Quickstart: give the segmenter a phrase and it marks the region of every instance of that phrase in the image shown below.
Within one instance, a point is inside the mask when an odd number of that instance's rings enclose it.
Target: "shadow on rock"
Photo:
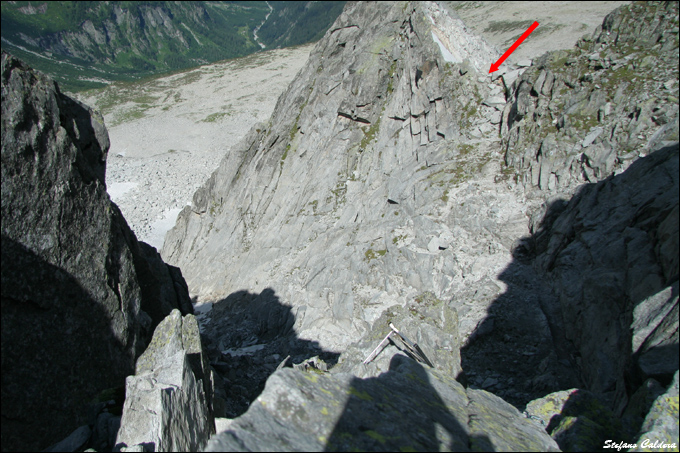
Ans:
[[[509,286],[490,307],[488,316],[477,328],[461,352],[463,366],[473,386],[490,389],[522,410],[528,402],[549,393],[576,387],[589,390],[615,418],[631,411],[633,394],[651,378],[667,386],[678,368],[678,146],[676,142],[634,162],[625,172],[600,182],[583,186],[569,202],[557,201],[549,204],[541,222],[530,237],[522,239],[513,254],[514,259],[499,277]],[[574,430],[608,432],[615,430],[608,423],[595,425],[581,413],[581,428],[574,424],[582,407],[583,393],[571,393],[558,406],[564,409],[557,421],[570,419],[573,425],[562,424],[562,435]],[[649,407],[648,402],[628,418],[638,420],[627,428],[634,434]],[[624,440],[632,444],[635,438]]]
[[[77,278],[60,268],[49,263],[29,249],[3,234],[2,239],[2,450],[40,450],[64,438],[80,425],[94,425],[94,419],[88,419],[88,409],[93,409],[92,417],[96,417],[97,396],[102,390],[122,386],[125,376],[133,373],[136,344],[123,344],[112,327],[111,315],[81,284]]]
[[[325,451],[467,451],[470,445],[491,445],[483,437],[478,439],[467,434],[467,398],[463,387],[459,385],[447,385],[431,378],[422,366],[413,360],[399,354],[392,357],[388,371],[374,378],[352,378],[349,387],[349,396],[342,414],[327,442]]]
[[[507,285],[506,291],[498,296],[489,308],[487,317],[477,326],[461,349],[461,362],[471,388],[480,388],[491,391],[522,410],[528,402],[554,391],[581,386],[572,361],[572,348],[566,340],[561,326],[558,302],[549,285],[532,266],[531,247],[531,238],[522,238],[513,252],[513,260],[498,277]],[[564,209],[565,201],[559,200],[550,205],[545,214],[546,218],[557,215]]]
[[[317,342],[297,338],[294,326],[296,317],[292,307],[282,304],[273,289],[267,288],[258,294],[240,290],[213,304],[210,321],[204,324],[202,329],[211,364],[223,381],[225,393],[217,396],[224,400],[224,410],[217,406],[214,411],[217,417],[234,418],[244,413],[264,388],[267,378],[275,371],[283,367],[301,364],[309,359],[317,358],[301,365],[323,368],[329,368],[336,364],[339,354],[323,350]]]

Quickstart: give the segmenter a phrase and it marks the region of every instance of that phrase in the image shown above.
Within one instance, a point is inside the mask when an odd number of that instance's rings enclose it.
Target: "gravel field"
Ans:
[[[539,26],[513,53],[508,60],[512,62],[538,57],[547,51],[572,48],[583,35],[590,35],[608,13],[620,6],[630,3],[629,1],[451,1],[447,3],[474,32],[482,36],[491,44],[497,47],[501,53],[505,52],[534,21],[539,22]]]
[[[174,225],[176,217],[184,205],[190,204],[194,192],[218,166],[223,157],[247,132],[255,123],[268,120],[279,97],[306,61],[313,45],[269,51],[234,60],[203,66],[193,70],[132,84],[112,85],[104,89],[77,95],[79,99],[103,112],[111,143],[107,166],[107,187],[112,200],[117,203],[138,238],[160,249],[166,232]]]

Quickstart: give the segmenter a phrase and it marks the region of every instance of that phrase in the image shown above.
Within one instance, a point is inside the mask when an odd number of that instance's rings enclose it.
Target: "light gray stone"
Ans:
[[[583,140],[583,141],[581,145],[584,149],[585,148],[591,145],[602,133],[604,128],[598,127],[592,129],[592,131],[587,134]]]
[[[276,372],[267,382],[267,386],[245,415],[233,421],[227,430],[213,437],[208,446],[207,451],[223,451],[233,449],[244,451],[274,450],[281,451],[359,450],[368,451],[395,451],[399,449],[464,451],[471,447],[508,451],[558,451],[557,446],[544,431],[526,419],[513,407],[499,398],[481,390],[467,390],[445,373],[422,367],[412,360],[398,354],[391,358],[389,370],[375,377],[360,379],[345,373],[331,375],[285,369]]]
[[[209,378],[210,370],[203,353],[197,321],[192,314],[183,318],[178,310],[174,310],[157,328],[150,345],[137,362],[136,375],[128,377],[126,381],[126,396],[121,423],[116,440],[116,448],[143,444],[155,451],[197,451],[204,446],[210,435],[216,431],[212,411],[212,383]]]
[[[493,96],[484,100],[483,103],[485,105],[496,108],[497,110],[501,110],[504,108],[506,101],[504,97],[498,96]]]

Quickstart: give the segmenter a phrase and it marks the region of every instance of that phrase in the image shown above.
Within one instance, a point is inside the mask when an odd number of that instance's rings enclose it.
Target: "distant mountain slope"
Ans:
[[[319,38],[340,13],[343,7],[332,2],[291,2],[295,5],[270,5],[266,2],[66,2],[2,2],[2,48],[24,59],[35,67],[50,74],[66,88],[73,91],[100,86],[108,81],[136,79],[147,75],[163,73],[216,61],[248,55],[262,49],[252,31],[264,24],[261,34],[266,36],[265,44],[279,46],[297,45]],[[266,20],[272,9],[276,22],[269,27]]]
[[[319,40],[328,28],[343,10],[346,1],[320,2],[290,1],[274,1],[268,2],[273,8],[272,14],[262,26],[257,34],[268,48],[293,46]]]

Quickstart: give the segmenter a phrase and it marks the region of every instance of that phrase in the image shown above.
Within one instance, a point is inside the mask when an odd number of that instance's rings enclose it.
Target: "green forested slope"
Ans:
[[[297,45],[320,39],[328,28],[342,11],[346,1],[330,2],[280,1],[269,2],[273,9],[272,14],[258,32],[258,37],[269,47],[284,47]]]
[[[2,48],[52,76],[65,88],[73,91],[99,86],[105,81],[134,79],[230,58],[240,57],[261,50],[253,35],[253,30],[264,22],[271,7],[265,2],[252,1],[232,2],[144,2],[136,1],[122,2],[55,1],[51,2],[2,2]],[[318,39],[343,9],[337,2],[292,2],[298,14],[275,15],[276,11],[288,11],[291,6],[277,5],[270,18],[277,17],[276,27],[265,27],[268,39],[261,41],[274,47],[295,45]]]

